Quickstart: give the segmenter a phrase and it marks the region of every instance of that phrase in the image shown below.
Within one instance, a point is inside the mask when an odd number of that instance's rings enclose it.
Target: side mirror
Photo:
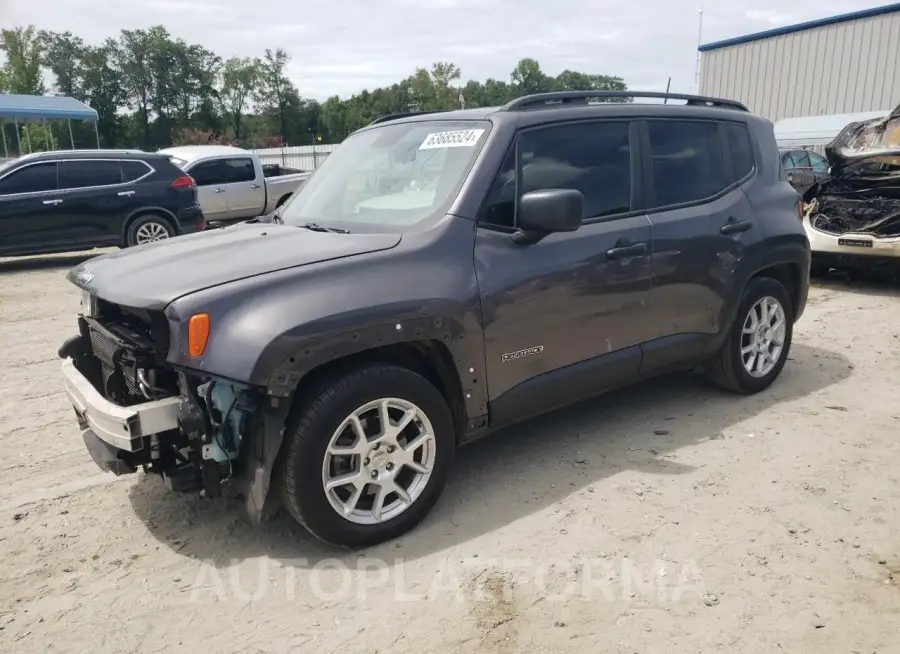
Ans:
[[[787,176],[788,181],[794,186],[800,188],[804,188],[810,186],[816,182],[816,176],[814,171],[810,169],[796,169],[789,172]]]
[[[567,189],[546,189],[528,192],[520,198],[517,217],[519,227],[522,233],[540,236],[557,232],[567,232],[576,231],[583,224],[584,198],[580,191]]]

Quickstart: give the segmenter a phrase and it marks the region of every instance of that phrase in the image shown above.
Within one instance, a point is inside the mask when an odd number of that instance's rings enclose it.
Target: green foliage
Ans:
[[[0,91],[28,94],[45,94],[44,72],[49,73],[53,92],[78,99],[98,111],[100,140],[104,146],[155,149],[176,143],[233,143],[250,147],[337,142],[380,115],[411,111],[436,111],[467,107],[497,106],[524,94],[563,90],[627,90],[624,81],[618,77],[565,70],[557,76],[546,75],[534,58],[521,59],[508,80],[464,81],[460,70],[453,62],[435,62],[428,68],[417,68],[409,77],[389,86],[361,92],[345,99],[335,96],[322,102],[302,97],[289,74],[291,58],[283,49],[267,49],[261,58],[221,58],[203,47],[172,37],[163,26],[121,31],[118,36],[92,46],[70,32],[53,33],[29,26],[0,30],[0,51],[4,51],[6,62],[0,70]],[[95,143],[94,126],[72,123],[76,146],[89,147]],[[68,144],[68,132],[61,142]]]
[[[43,81],[41,67],[42,44],[36,29],[32,26],[0,30],[0,48],[6,56],[6,61],[3,67],[3,75],[4,85],[8,92],[15,94],[25,94],[40,95],[46,91]]]

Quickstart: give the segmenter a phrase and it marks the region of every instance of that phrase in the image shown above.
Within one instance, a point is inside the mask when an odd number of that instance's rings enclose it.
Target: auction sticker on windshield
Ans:
[[[448,131],[428,134],[418,149],[431,149],[461,147],[472,147],[477,144],[485,129],[473,129],[468,130]]]

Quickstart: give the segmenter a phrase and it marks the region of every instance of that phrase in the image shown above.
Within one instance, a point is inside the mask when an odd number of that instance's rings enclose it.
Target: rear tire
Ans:
[[[441,393],[426,379],[407,369],[388,364],[374,364],[324,380],[307,395],[287,430],[281,458],[280,487],[282,502],[292,516],[316,537],[334,546],[367,547],[398,537],[415,527],[435,505],[444,487],[456,451],[455,433],[451,413]],[[383,427],[382,410],[388,411],[388,430]],[[400,430],[401,421],[409,422]]]
[[[129,226],[126,235],[125,246],[129,247],[162,240],[166,240],[175,236],[176,232],[170,221],[166,218],[160,215],[154,214],[148,214],[135,219]]]
[[[757,277],[750,280],[745,289],[734,321],[729,330],[728,336],[713,360],[706,367],[705,372],[712,382],[724,389],[741,394],[751,394],[760,392],[770,386],[779,375],[789,355],[794,317],[793,307],[785,287],[779,281],[766,277]]]

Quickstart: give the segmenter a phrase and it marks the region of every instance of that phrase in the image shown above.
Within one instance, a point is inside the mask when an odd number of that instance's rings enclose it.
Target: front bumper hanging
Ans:
[[[61,366],[66,393],[75,410],[81,430],[90,430],[102,441],[116,449],[128,452],[137,452],[144,448],[143,438],[150,435],[178,429],[178,409],[182,398],[172,397],[143,403],[126,407],[119,406],[104,398],[75,366],[71,359],[64,359]]]

